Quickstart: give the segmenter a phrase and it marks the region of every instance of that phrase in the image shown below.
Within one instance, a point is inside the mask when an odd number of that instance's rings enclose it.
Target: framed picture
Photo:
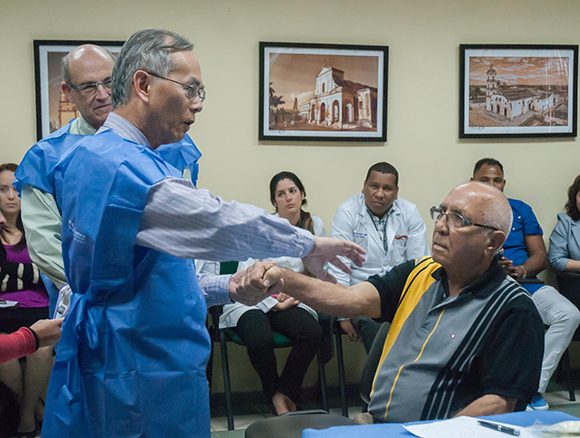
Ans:
[[[60,88],[62,80],[61,63],[63,57],[74,48],[83,44],[95,44],[106,48],[114,54],[119,53],[124,41],[110,41],[34,40],[35,83],[36,99],[37,133],[37,138],[40,139],[55,131],[65,125],[72,119],[78,116],[77,111],[73,103],[67,100]]]
[[[483,137],[575,137],[577,130],[577,91],[578,45],[488,45],[478,44],[476,45],[460,45],[460,83],[459,138]]]
[[[260,42],[259,140],[386,142],[388,46],[377,46]]]

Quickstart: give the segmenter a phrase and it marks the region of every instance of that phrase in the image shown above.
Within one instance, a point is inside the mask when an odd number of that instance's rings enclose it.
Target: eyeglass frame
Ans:
[[[167,77],[162,76],[156,73],[144,70],[142,70],[154,77],[168,81],[179,85],[183,87],[187,90],[187,98],[192,101],[198,98],[203,102],[204,102],[207,96],[206,91],[204,86],[187,84],[181,82]]]
[[[456,217],[461,221],[461,225],[458,227],[453,225],[454,228],[462,228],[470,226],[476,226],[482,228],[490,229],[496,231],[502,231],[497,228],[489,225],[480,224],[466,218],[461,214],[457,212],[453,211],[444,211],[442,205],[438,205],[430,208],[430,215],[432,219],[436,222],[440,220],[443,216],[447,216],[446,223],[449,219],[449,215],[452,214]],[[437,212],[439,213],[439,217],[435,218],[433,215]]]
[[[99,85],[103,87],[106,91],[110,93],[113,85],[112,78],[108,78],[102,81],[88,82],[79,84],[75,84],[69,81],[66,82],[71,88],[80,93],[88,97],[92,97],[97,94]],[[95,90],[88,95],[85,90],[91,90],[91,89]]]

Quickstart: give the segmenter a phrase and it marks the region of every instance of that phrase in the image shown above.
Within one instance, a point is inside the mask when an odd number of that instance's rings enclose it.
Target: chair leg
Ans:
[[[342,337],[341,333],[337,329],[334,332],[337,355],[337,365],[338,369],[339,385],[341,404],[341,412],[344,417],[348,417],[348,408],[346,392],[345,374],[344,365],[344,361],[342,341]]]
[[[320,390],[321,394],[321,398],[323,409],[327,412],[329,411],[329,407],[328,403],[326,383],[326,377],[324,361],[320,352],[317,355],[318,360],[319,378]]]
[[[573,383],[571,377],[571,367],[569,351],[567,348],[562,356],[561,361],[563,366],[564,378],[565,379],[569,394],[569,401],[576,401],[574,388]]]
[[[214,347],[214,343],[212,340],[211,345],[210,354],[208,362],[206,368],[206,378],[207,376],[209,390],[211,395],[213,380],[213,365]]]
[[[234,423],[232,406],[231,395],[231,387],[228,356],[227,349],[227,343],[225,334],[223,330],[219,330],[220,339],[221,355],[222,366],[224,387],[224,392],[227,416],[228,430],[234,430]]]

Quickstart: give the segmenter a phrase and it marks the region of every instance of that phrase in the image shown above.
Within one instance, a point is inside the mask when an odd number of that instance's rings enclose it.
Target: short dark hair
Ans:
[[[475,165],[473,171],[473,175],[475,175],[481,168],[481,167],[485,165],[497,167],[501,170],[502,174],[504,173],[504,169],[502,164],[497,160],[493,158],[483,158],[479,160],[478,160]]]
[[[566,213],[575,221],[580,220],[580,212],[578,209],[576,201],[576,197],[580,189],[580,175],[578,175],[568,190],[568,199],[565,208]]]
[[[398,171],[394,166],[389,163],[385,162],[379,162],[374,164],[368,169],[364,182],[366,183],[370,177],[373,171],[377,171],[384,174],[391,174],[395,176],[396,187],[398,186],[399,178]]]

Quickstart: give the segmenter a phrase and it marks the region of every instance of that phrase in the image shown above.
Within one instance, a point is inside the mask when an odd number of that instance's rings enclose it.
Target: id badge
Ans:
[[[53,317],[54,319],[59,318],[63,318],[66,314],[68,310],[70,304],[72,292],[71,287],[67,284],[62,287],[59,291],[58,297],[55,310]]]

